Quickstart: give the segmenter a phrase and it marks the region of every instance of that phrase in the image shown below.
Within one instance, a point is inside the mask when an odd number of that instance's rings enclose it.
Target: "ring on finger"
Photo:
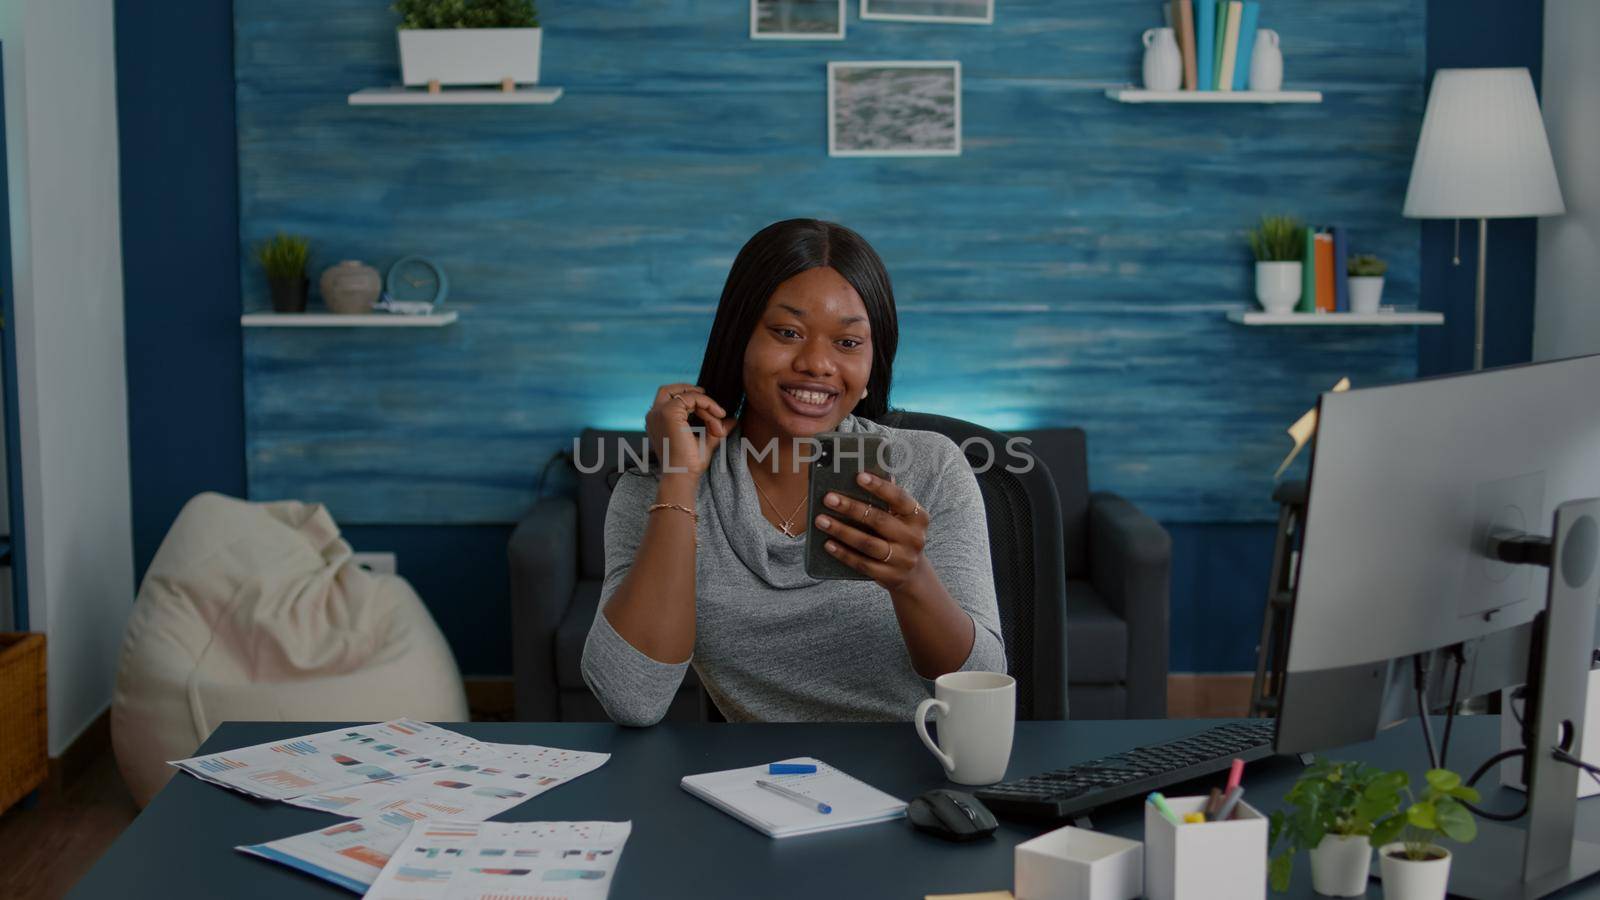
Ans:
[[[885,557],[879,562],[884,563],[888,563],[892,559],[894,548],[894,544],[888,544],[888,551]]]

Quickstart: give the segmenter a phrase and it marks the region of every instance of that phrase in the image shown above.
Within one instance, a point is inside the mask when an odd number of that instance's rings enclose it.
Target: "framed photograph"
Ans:
[[[925,22],[957,24],[992,24],[994,19],[994,0],[861,0],[860,15],[863,20],[879,20]]]
[[[750,0],[750,38],[761,40],[841,40],[845,38],[846,0]]]
[[[828,139],[830,156],[959,156],[961,152],[961,70],[959,61],[837,61],[828,63]]]

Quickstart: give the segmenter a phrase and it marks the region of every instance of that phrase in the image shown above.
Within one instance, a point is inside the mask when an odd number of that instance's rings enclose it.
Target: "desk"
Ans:
[[[675,898],[901,898],[1012,887],[1013,847],[1047,828],[1004,820],[993,840],[951,845],[899,822],[772,841],[683,791],[677,784],[683,774],[731,768],[799,755],[817,756],[903,799],[945,784],[942,771],[907,724],[830,725],[662,724],[646,730],[587,723],[478,723],[447,726],[479,739],[609,752],[614,756],[604,767],[508,811],[500,820],[633,820],[633,829],[610,892],[614,900]],[[278,803],[259,802],[179,773],[74,889],[71,897],[344,898],[354,895],[284,867],[236,852],[233,846],[277,839],[332,824],[338,817]],[[1212,722],[1158,721],[1018,722],[1009,778],[1025,775],[1198,731]],[[1367,744],[1329,755],[1420,773],[1426,768],[1420,730],[1403,726]],[[210,753],[337,727],[329,724],[229,723],[218,728],[199,752]],[[1497,717],[1459,718],[1450,754],[1457,768],[1470,768],[1498,749]],[[1247,799],[1262,810],[1273,810],[1301,768],[1289,759],[1254,763],[1246,772]],[[1096,817],[1096,826],[1129,837],[1143,837],[1139,805],[1124,804]],[[1485,776],[1485,802],[1494,809],[1512,808],[1522,797]],[[1600,836],[1600,799],[1580,804],[1580,837]],[[1290,897],[1310,897],[1309,862],[1300,857]],[[1600,897],[1600,883],[1567,890],[1561,898]],[[1382,896],[1375,882],[1368,896]]]

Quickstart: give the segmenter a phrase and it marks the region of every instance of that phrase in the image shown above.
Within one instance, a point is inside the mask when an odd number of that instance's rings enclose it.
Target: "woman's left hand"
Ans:
[[[830,537],[825,546],[828,552],[855,570],[868,576],[887,590],[895,592],[925,573],[926,561],[923,555],[929,518],[927,511],[898,484],[863,472],[856,482],[882,501],[882,505],[866,503],[834,492],[825,495],[824,504],[838,516],[853,520],[859,527],[827,514],[818,515],[813,524]]]

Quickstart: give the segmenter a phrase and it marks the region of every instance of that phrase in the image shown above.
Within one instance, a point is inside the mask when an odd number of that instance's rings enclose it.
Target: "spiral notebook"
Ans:
[[[777,761],[790,764],[810,764],[818,767],[815,774],[787,775],[768,775],[768,764],[682,777],[681,786],[688,792],[771,837],[780,838],[847,828],[902,818],[908,804],[814,758],[802,757]],[[831,807],[831,812],[826,814],[797,801],[759,787],[756,780],[769,781]]]

